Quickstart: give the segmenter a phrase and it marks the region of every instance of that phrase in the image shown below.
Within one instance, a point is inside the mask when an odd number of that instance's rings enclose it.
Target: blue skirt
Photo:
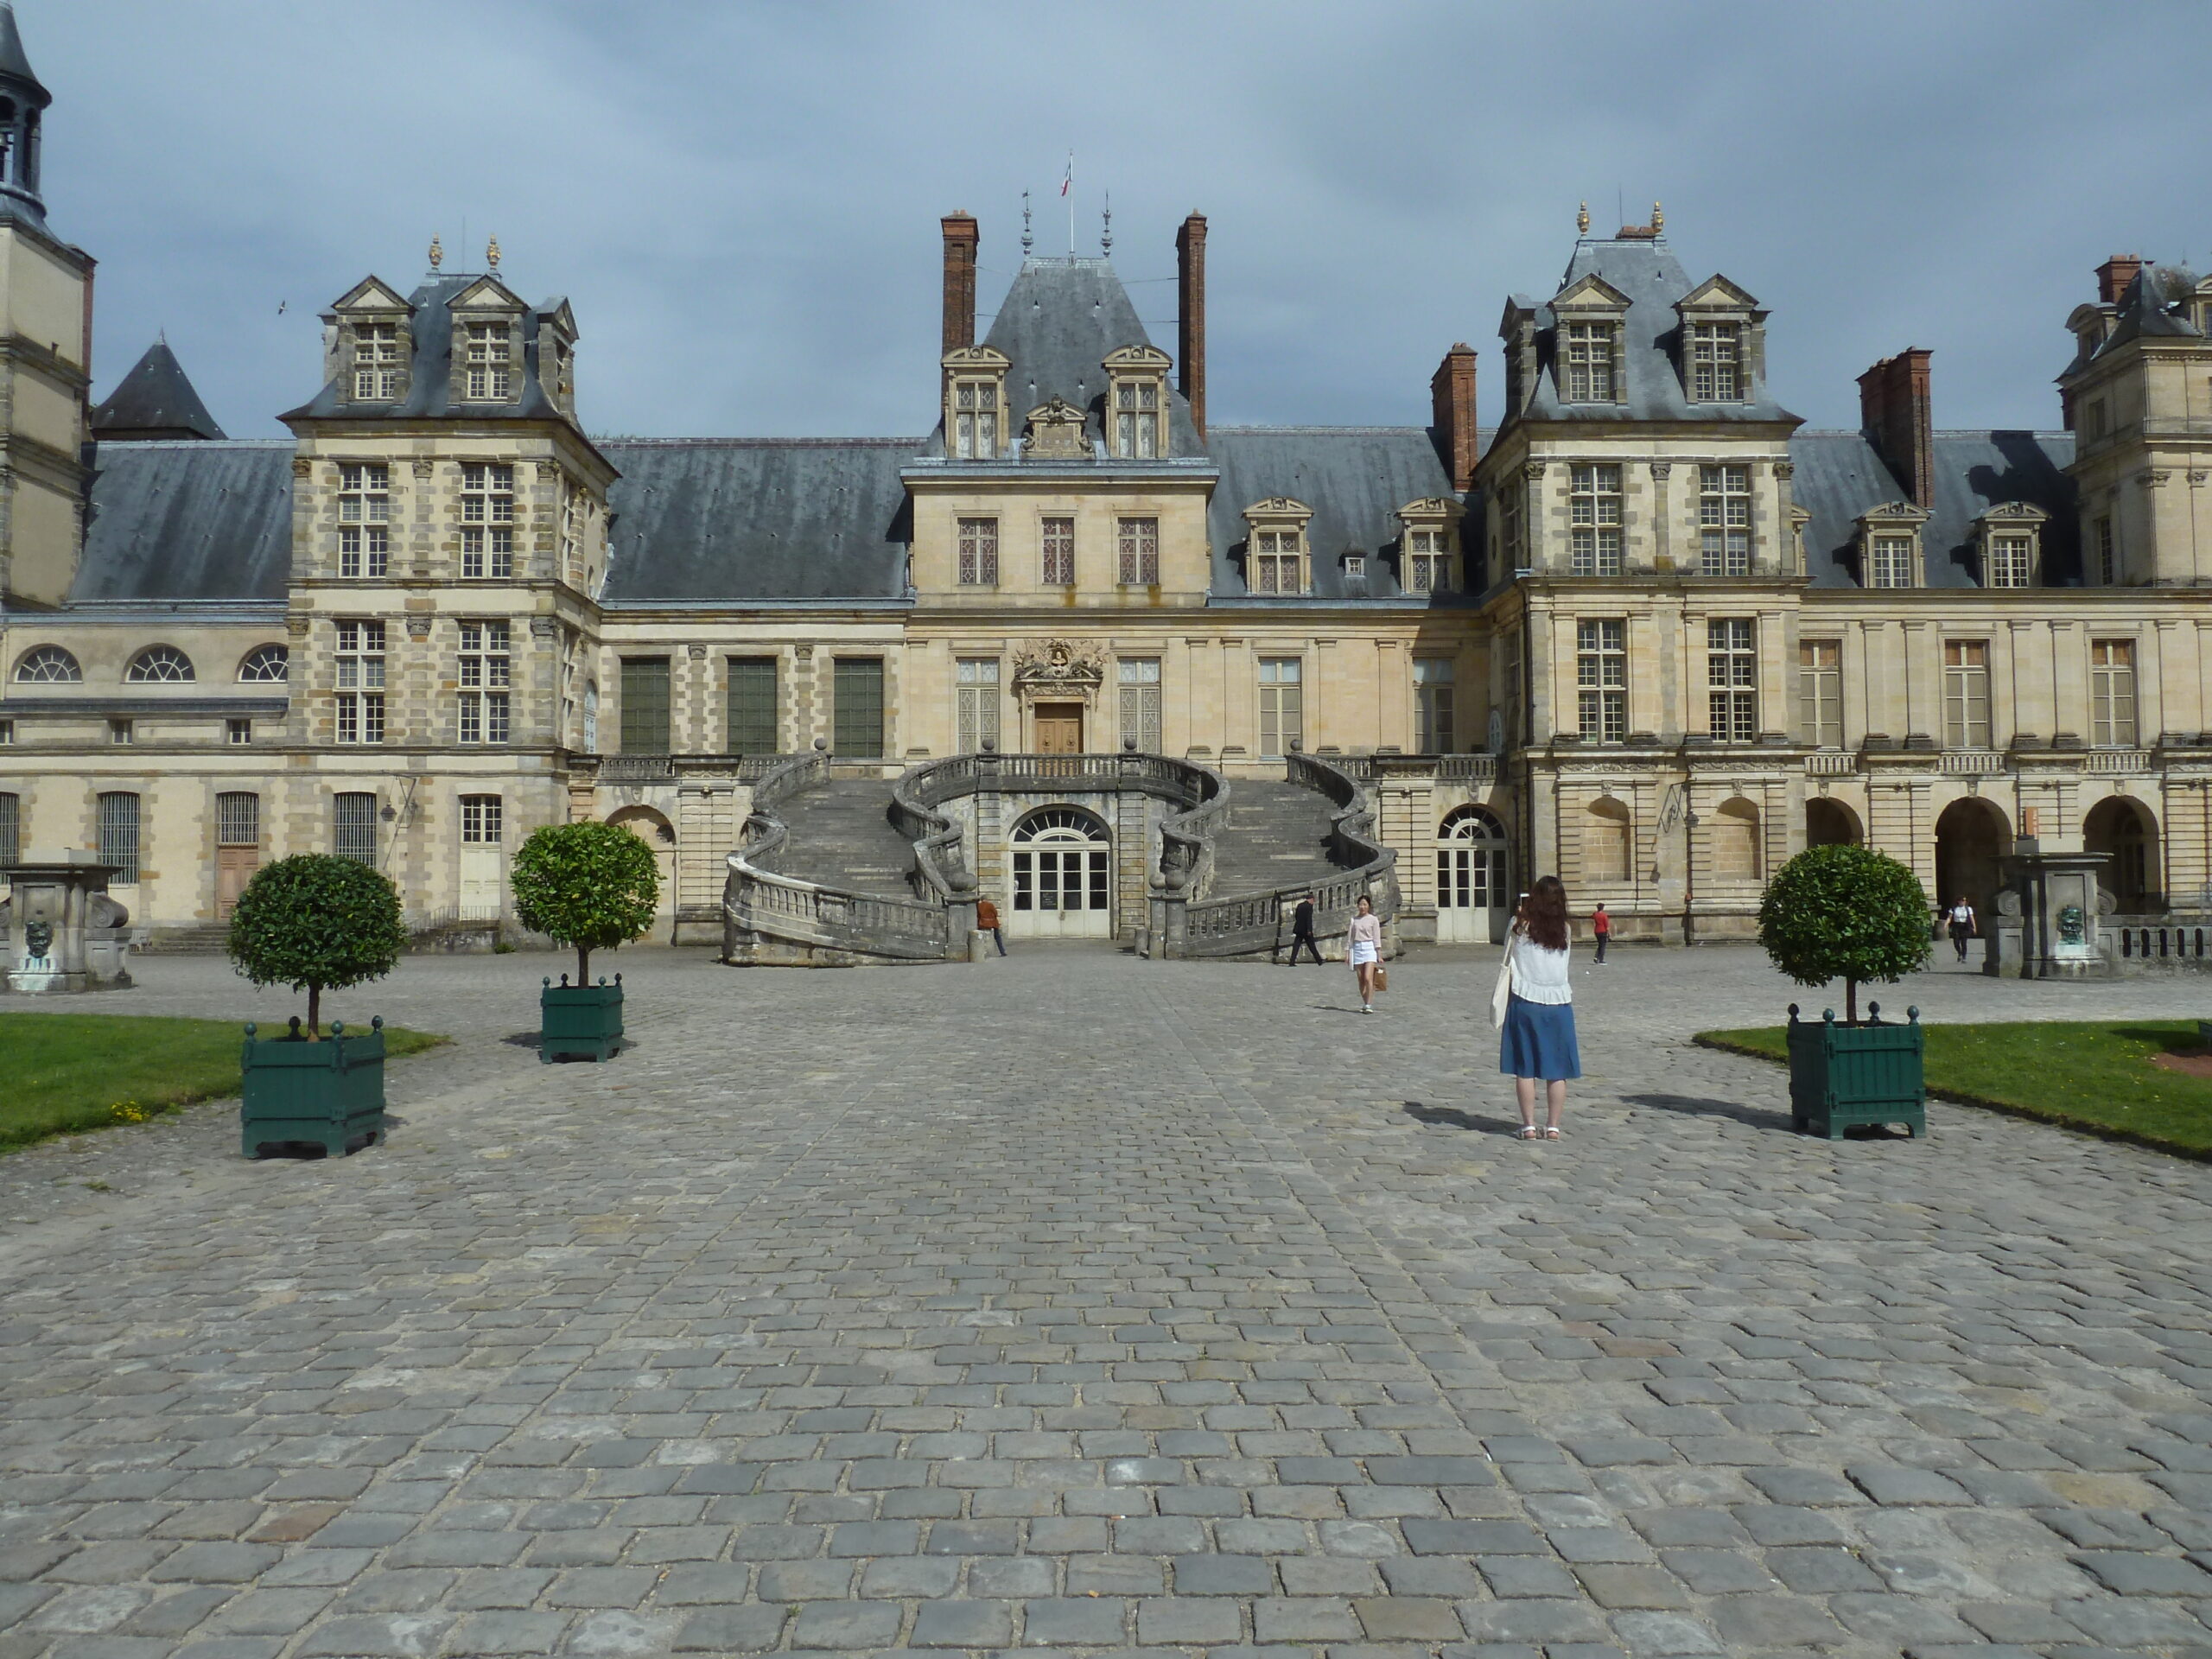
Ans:
[[[1505,1075],[1552,1081],[1578,1078],[1581,1076],[1572,1004],[1534,1004],[1513,995],[1501,1033],[1500,1071]]]

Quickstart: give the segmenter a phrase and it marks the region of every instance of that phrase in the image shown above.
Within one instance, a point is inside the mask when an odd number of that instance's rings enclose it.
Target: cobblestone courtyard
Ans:
[[[612,1065],[542,1067],[524,1041],[546,957],[417,960],[334,1008],[455,1034],[454,1046],[393,1067],[391,1143],[343,1161],[239,1161],[230,1107],[0,1157],[0,1659],[1132,1648],[1507,1656],[2212,1653],[2212,1332],[2207,1332],[2212,1168],[1936,1103],[1928,1142],[1802,1141],[1789,1133],[1780,1070],[1683,1046],[1691,1029],[1776,1019],[1794,995],[1750,950],[1634,951],[1577,971],[1586,1066],[1560,1145],[1517,1145],[1484,1018],[1490,953],[1408,959],[1377,1019],[1358,1019],[1343,969],[1230,968],[1020,947],[1007,963],[897,971],[728,970],[697,952],[622,951],[636,1049]],[[2202,981],[2037,988],[1942,972],[1881,998],[1940,1019],[2196,1014]],[[291,1000],[252,993],[213,959],[145,959],[141,988],[73,1008],[272,1020]]]

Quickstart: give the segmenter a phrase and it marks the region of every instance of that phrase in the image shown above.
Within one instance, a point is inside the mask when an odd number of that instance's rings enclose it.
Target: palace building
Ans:
[[[1453,344],[1402,427],[1223,425],[1208,417],[1206,219],[1179,226],[1177,338],[1152,340],[1108,257],[1024,257],[978,339],[978,222],[945,217],[941,372],[913,390],[913,433],[872,439],[592,437],[583,318],[502,268],[496,241],[467,272],[437,247],[413,282],[362,276],[331,303],[282,441],[227,439],[162,341],[92,404],[92,259],[51,229],[38,178],[44,89],[0,6],[0,852],[95,849],[144,943],[209,944],[255,868],[299,850],[360,858],[389,874],[425,937],[478,935],[507,914],[506,863],[532,828],[581,817],[626,823],[657,848],[668,876],[664,938],[734,942],[760,960],[831,944],[824,916],[880,900],[879,927],[938,936],[910,910],[992,896],[1012,928],[1160,941],[1162,894],[1242,905],[1215,936],[1254,949],[1296,885],[1351,874],[1389,899],[1400,938],[1490,941],[1529,878],[1556,869],[1581,908],[1603,900],[1621,935],[1678,942],[1748,933],[1766,874],[1808,842],[1865,841],[1912,865],[1935,897],[1988,901],[2014,836],[2105,852],[2110,906],[2126,917],[2204,908],[2212,879],[2212,283],[2127,256],[2106,259],[2057,348],[2060,429],[1955,430],[1936,423],[1929,351],[1905,349],[1862,375],[1859,429],[1810,432],[1788,410],[1790,324],[1732,276],[1683,264],[1662,219],[1574,239],[1555,289],[1503,303],[1501,423],[1476,428],[1477,353]],[[886,959],[849,924],[832,959]]]

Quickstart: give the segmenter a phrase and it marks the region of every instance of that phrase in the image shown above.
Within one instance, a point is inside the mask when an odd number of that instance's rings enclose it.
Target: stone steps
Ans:
[[[910,899],[913,896],[908,876],[913,867],[912,845],[889,823],[892,784],[880,779],[825,781],[784,800],[775,810],[789,828],[789,839],[773,862],[779,874],[874,896]]]
[[[1335,871],[1328,855],[1328,830],[1334,809],[1325,797],[1298,785],[1237,780],[1232,783],[1228,822],[1217,831],[1211,893],[1224,898],[1326,877]]]

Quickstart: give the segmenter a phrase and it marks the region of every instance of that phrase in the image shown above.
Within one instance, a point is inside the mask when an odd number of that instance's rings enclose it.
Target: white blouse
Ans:
[[[1534,1004],[1564,1005],[1573,1001],[1568,967],[1572,945],[1554,950],[1536,945],[1529,937],[1516,931],[1511,937],[1512,995]]]

